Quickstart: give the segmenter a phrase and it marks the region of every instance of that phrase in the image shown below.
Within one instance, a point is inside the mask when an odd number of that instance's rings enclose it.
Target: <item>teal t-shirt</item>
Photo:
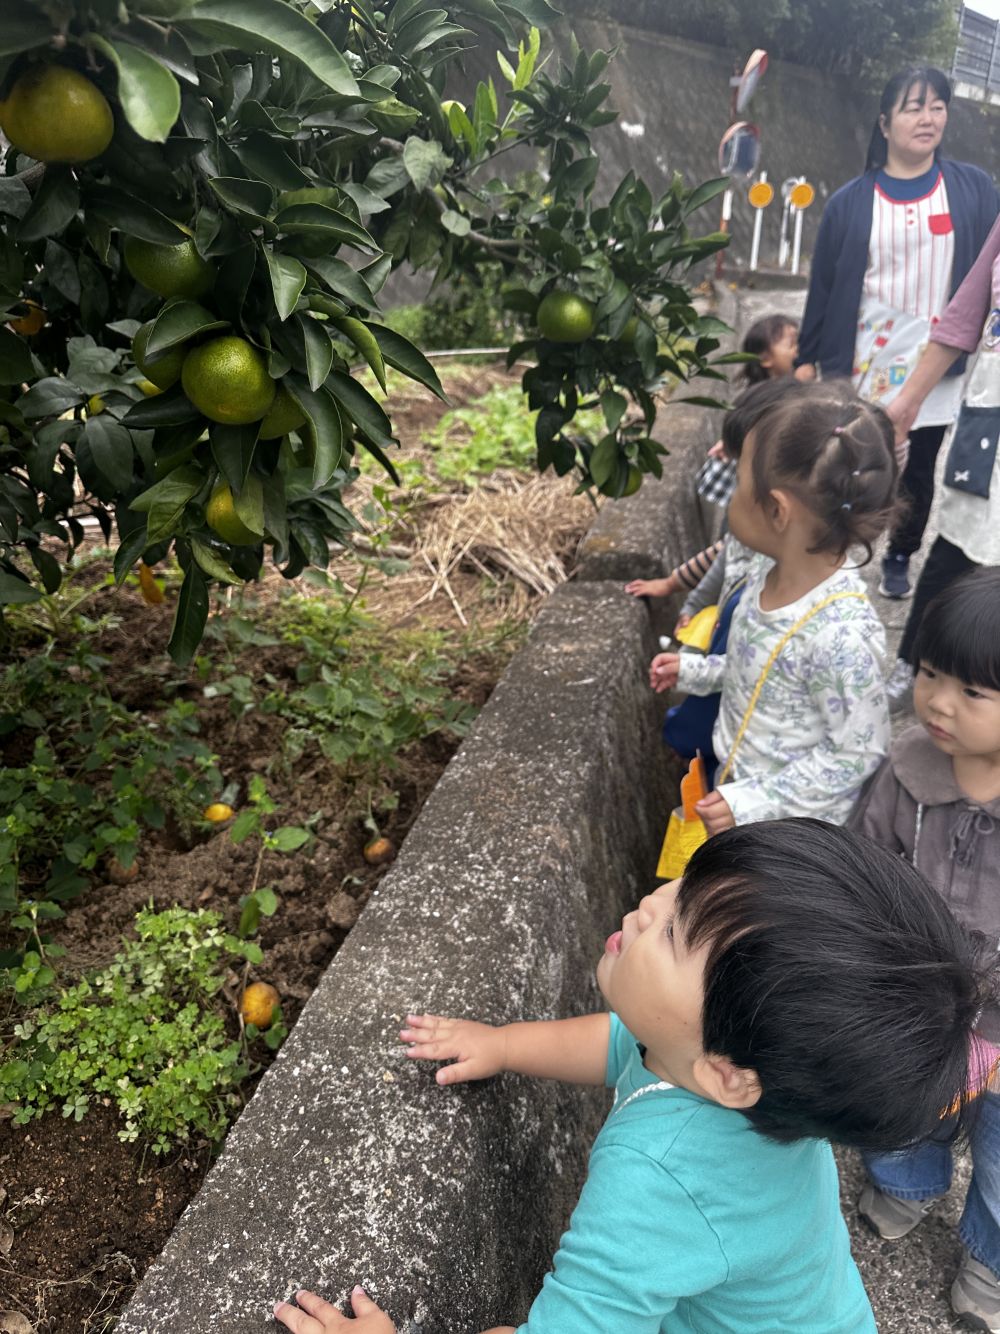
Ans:
[[[644,1068],[640,1047],[616,1016],[612,1014],[606,1082],[615,1089],[615,1103],[593,1146],[586,1183],[549,1273],[520,1334],[878,1334],[871,1308],[850,1250],[848,1232],[840,1211],[837,1171],[829,1143],[813,1139],[783,1145],[757,1134],[741,1114],[659,1081]]]

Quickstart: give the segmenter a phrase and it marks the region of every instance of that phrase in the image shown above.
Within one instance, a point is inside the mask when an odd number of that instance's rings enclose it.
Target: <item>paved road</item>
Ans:
[[[967,1328],[952,1316],[947,1293],[962,1255],[955,1229],[960,1215],[968,1179],[968,1163],[964,1159],[956,1164],[956,1180],[949,1198],[909,1237],[891,1244],[875,1236],[856,1216],[855,1203],[865,1177],[858,1155],[848,1151],[838,1151],[843,1209],[851,1231],[853,1249],[872,1301],[880,1334],[914,1334],[918,1332],[959,1330]],[[739,292],[739,328],[741,332],[760,316],[778,311],[800,318],[805,292],[756,290]],[[887,628],[890,658],[892,662],[910,603],[887,600],[878,594],[878,555],[865,572],[877,608]],[[920,557],[913,561],[910,568],[916,574],[933,537],[935,520],[933,513]]]

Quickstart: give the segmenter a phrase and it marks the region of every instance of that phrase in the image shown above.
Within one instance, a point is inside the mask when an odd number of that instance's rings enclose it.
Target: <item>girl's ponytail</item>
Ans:
[[[780,404],[757,423],[753,461],[753,483],[757,502],[763,504],[773,489],[790,491],[817,519],[817,535],[810,552],[831,552],[840,556],[856,545],[865,548],[865,563],[872,558],[874,543],[895,516],[898,470],[895,457],[893,426],[884,412],[856,397],[849,385],[825,384],[804,386],[794,398]]]

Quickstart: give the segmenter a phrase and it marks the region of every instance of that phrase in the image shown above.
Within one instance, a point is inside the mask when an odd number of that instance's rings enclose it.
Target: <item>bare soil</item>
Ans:
[[[53,1113],[22,1128],[0,1119],[0,1311],[19,1311],[39,1334],[95,1334],[112,1329],[129,1296],[200,1184],[212,1160],[210,1147],[201,1144],[165,1159],[119,1141],[115,1110],[97,1106],[78,1124]],[[299,854],[265,859],[261,883],[275,887],[281,909],[260,928],[265,960],[255,973],[278,987],[286,1020],[292,1024],[386,869],[368,866],[361,852],[369,836],[335,769],[312,751],[285,782],[280,822],[293,824],[321,811],[316,839]],[[63,973],[71,976],[112,957],[138,909],[147,904],[214,909],[233,926],[257,858],[251,842],[234,847],[224,830],[189,844],[167,827],[142,842],[139,877],[126,887],[97,881],[69,909],[56,937],[68,950]],[[401,593],[391,578],[377,579],[366,592],[368,611],[388,624],[471,625],[465,642],[476,645],[476,627],[532,617],[540,592],[509,568],[479,569],[455,550],[447,551],[448,595],[433,566]],[[117,697],[133,711],[149,713],[161,706],[163,683],[177,678],[164,653],[172,615],[171,600],[150,609],[133,590],[100,592],[90,614],[113,607],[118,621],[93,646],[112,663],[107,679]],[[193,677],[185,689],[200,702],[201,738],[219,755],[224,778],[244,788],[252,773],[265,771],[281,748],[282,720],[254,711],[235,719],[225,699],[205,700]],[[398,848],[458,743],[454,736],[438,732],[403,752],[390,782],[399,795],[398,808],[379,821]],[[478,707],[485,703],[517,635],[503,649],[469,650],[455,665],[448,684],[453,695]],[[549,506],[566,566],[593,513],[564,480]],[[404,448],[419,448],[422,435],[444,412],[443,404],[419,392],[393,405]],[[300,650],[285,645],[248,650],[230,669],[292,682]],[[436,494],[410,505],[395,541],[416,551],[447,500]],[[504,376],[482,368],[449,377],[452,399],[469,402]],[[0,763],[21,764],[24,735],[6,737]],[[511,515],[518,511],[515,484],[505,482]],[[345,562],[337,570],[345,579],[356,566]],[[14,1020],[0,1014],[0,1036]],[[254,595],[267,599],[270,584]]]

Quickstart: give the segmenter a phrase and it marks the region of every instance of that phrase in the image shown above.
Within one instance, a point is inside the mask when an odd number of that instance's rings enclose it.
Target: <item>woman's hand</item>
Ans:
[[[709,837],[726,829],[735,827],[736,822],[732,811],[728,804],[717,790],[709,793],[695,805],[695,809],[704,824]]]
[[[351,1302],[354,1318],[345,1317],[333,1306],[311,1291],[301,1290],[296,1293],[297,1307],[283,1301],[274,1306],[274,1317],[295,1334],[354,1334],[396,1334],[396,1328],[388,1316],[368,1297],[360,1286],[356,1286],[351,1293]]]
[[[794,374],[794,378],[801,382],[811,382],[816,380],[817,376],[815,364],[805,363],[796,367]]]
[[[679,674],[680,654],[668,652],[656,655],[652,661],[650,668],[650,686],[657,693],[662,693],[673,688],[677,683]]]
[[[436,1071],[435,1079],[440,1086],[492,1077],[508,1068],[506,1062],[506,1034],[504,1029],[468,1020],[458,1020],[432,1015],[406,1015],[407,1026],[400,1031],[400,1039],[409,1045],[406,1055],[412,1059],[454,1062]]]

